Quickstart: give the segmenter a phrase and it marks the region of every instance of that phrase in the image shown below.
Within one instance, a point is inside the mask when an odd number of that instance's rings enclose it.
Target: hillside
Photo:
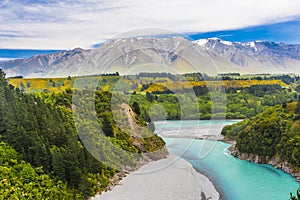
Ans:
[[[98,145],[98,151],[102,152],[101,157],[94,157],[90,151],[85,147],[83,141],[79,137],[73,118],[73,113],[71,112],[72,90],[68,90],[54,94],[50,93],[36,95],[30,94],[26,94],[8,84],[1,69],[0,72],[0,142],[4,142],[11,146],[17,153],[20,158],[34,167],[41,167],[47,176],[43,176],[49,184],[49,190],[54,183],[49,179],[58,180],[63,188],[67,184],[67,189],[57,190],[59,199],[69,199],[69,191],[80,199],[89,197],[106,188],[110,182],[110,178],[115,174],[123,170],[122,161],[125,159],[128,165],[126,170],[133,169],[146,159],[150,158],[143,155],[162,149],[162,154],[150,157],[153,159],[164,157],[167,153],[164,148],[164,142],[157,136],[152,133],[146,126],[146,122],[136,116],[136,119],[130,120],[145,126],[143,130],[147,130],[147,137],[141,138],[135,138],[126,130],[119,128],[113,118],[110,103],[111,92],[106,92],[98,91],[94,101],[96,109],[97,117],[96,123],[104,130],[104,134],[99,135],[96,130],[90,129],[87,133],[95,137],[104,139],[125,152],[122,156],[112,151],[102,144],[98,140],[94,140],[93,145]],[[7,170],[3,170],[5,166],[1,166],[0,177],[6,177]],[[80,126],[89,125],[86,120],[76,124]],[[124,124],[129,123],[128,117],[120,118]],[[105,161],[112,159],[115,165],[109,165]],[[26,198],[25,190],[21,190],[21,196]],[[85,95],[89,91],[77,91]],[[28,183],[35,180],[27,179]],[[10,196],[3,196],[6,199]],[[14,168],[14,164],[9,166]],[[120,112],[126,112],[121,109]]]
[[[236,140],[236,145],[231,148],[233,155],[243,159],[261,163],[269,163],[297,177],[298,181],[300,180],[300,164],[299,160],[300,156],[300,122],[299,117],[300,105],[300,101],[297,103],[293,103],[278,105],[267,109],[256,116],[233,125],[223,127],[222,133],[225,137]]]
[[[134,38],[113,40],[106,43],[95,49],[89,50],[85,50],[78,48],[72,50],[45,55],[37,55],[30,58],[14,60],[0,63],[0,67],[4,70],[9,77],[18,76],[39,78],[44,77],[61,77],[98,74],[109,73],[118,71],[121,73],[128,73],[128,66],[133,67],[146,64],[143,70],[148,71],[156,71],[161,70],[162,65],[170,66],[169,72],[176,71],[182,73],[195,72],[195,68],[191,65],[190,60],[196,61],[192,57],[197,55],[197,70],[208,74],[212,74],[228,72],[251,73],[299,73],[300,59],[300,45],[261,41],[247,42],[230,42],[221,40],[217,38],[203,39],[192,42],[186,39],[179,37],[172,37],[168,38]],[[105,63],[112,58],[114,58],[113,62]]]

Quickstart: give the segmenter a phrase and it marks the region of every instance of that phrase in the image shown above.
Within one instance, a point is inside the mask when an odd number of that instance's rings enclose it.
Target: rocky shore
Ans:
[[[296,169],[294,166],[289,163],[285,161],[282,161],[277,157],[261,156],[249,153],[241,153],[235,146],[235,144],[234,144],[228,149],[230,150],[232,155],[240,159],[250,161],[257,163],[265,164],[269,164],[275,167],[275,168],[283,170],[285,172],[290,174],[297,179],[297,180],[300,184],[300,169]]]

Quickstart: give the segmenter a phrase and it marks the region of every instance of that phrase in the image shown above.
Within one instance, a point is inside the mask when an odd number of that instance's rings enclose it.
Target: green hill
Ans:
[[[300,110],[300,101],[287,104],[279,105],[269,108],[256,116],[233,125],[223,127],[222,133],[225,137],[236,140],[236,144],[232,153],[240,158],[262,163],[269,163],[281,168],[285,171],[290,173],[299,178],[300,160],[300,122],[299,118]]]
[[[43,199],[69,199],[69,190],[74,192],[74,194],[86,198],[93,195],[107,187],[112,176],[122,169],[118,168],[113,168],[105,163],[94,158],[82,143],[76,130],[71,109],[72,95],[72,89],[57,93],[33,94],[26,94],[21,91],[8,84],[3,72],[0,69],[0,141],[7,143],[17,152],[18,156],[28,164],[23,164],[20,160],[22,167],[42,167],[44,173],[51,178],[44,187],[51,189],[54,183],[51,179],[59,181],[62,189],[57,191],[59,198],[52,198],[51,194],[47,193],[43,193]],[[138,139],[132,137],[129,132],[124,131],[119,128],[113,119],[110,103],[111,93],[109,92],[97,91],[96,96],[95,104],[98,122],[103,130],[107,130],[105,137],[119,147],[126,151],[133,152],[140,152],[139,156],[134,156],[125,157],[133,169],[143,157],[144,153],[151,152],[164,147],[164,141],[149,131],[149,137]],[[109,159],[120,158],[120,155],[107,149],[102,144],[103,159]],[[146,125],[146,123],[136,115],[135,122]],[[21,188],[17,191],[25,195],[29,188]],[[6,177],[7,169],[0,171],[0,177]],[[11,191],[3,199],[9,198],[9,195],[18,195]],[[27,179],[28,183],[35,184],[35,179]],[[91,130],[87,133],[92,135],[97,133]],[[3,170],[6,164],[0,163]],[[9,165],[10,168],[14,168],[15,164]],[[122,121],[126,122],[129,118],[124,118]],[[78,91],[84,94],[89,91]],[[67,189],[63,189],[64,185],[67,185]],[[34,190],[30,194],[35,195]],[[33,174],[34,170],[30,169]]]

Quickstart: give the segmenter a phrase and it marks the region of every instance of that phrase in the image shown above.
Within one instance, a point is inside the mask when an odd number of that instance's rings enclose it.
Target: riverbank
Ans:
[[[118,200],[122,199],[127,200],[141,200],[139,199],[148,200],[166,200],[170,199],[179,200],[187,200],[206,199],[210,197],[212,200],[216,200],[220,199],[220,195],[211,181],[205,176],[196,171],[190,163],[174,155],[169,155],[166,159],[162,159],[157,161],[151,162],[143,166],[136,171],[129,174],[114,187],[109,191],[103,193],[92,198],[92,200]]]
[[[236,141],[225,137],[225,138],[220,141],[227,143],[232,145],[228,148],[228,149],[234,157],[236,157],[242,160],[244,160],[257,163],[260,164],[269,164],[276,168],[277,169],[279,169],[291,175],[292,176],[300,183],[300,169],[296,169],[289,163],[285,161],[280,161],[280,159],[279,158],[275,156],[276,157],[261,156],[249,153],[241,153],[236,147]]]
[[[228,148],[232,155],[242,160],[245,160],[261,164],[269,164],[276,168],[281,170],[291,175],[300,183],[300,171],[298,168],[298,170],[289,163],[285,161],[280,161],[280,159],[279,158],[275,156],[276,157],[261,156],[249,153],[242,153],[235,147],[235,143],[229,148]]]

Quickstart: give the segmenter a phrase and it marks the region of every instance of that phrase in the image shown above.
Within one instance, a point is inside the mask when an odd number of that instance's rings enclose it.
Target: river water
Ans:
[[[258,164],[238,159],[232,156],[228,150],[231,145],[220,141],[206,139],[202,140],[190,138],[198,134],[207,135],[220,135],[220,131],[223,125],[235,123],[237,120],[216,121],[208,120],[198,121],[167,121],[155,123],[156,129],[159,135],[162,136],[167,145],[168,150],[171,154],[175,154],[182,157],[193,165],[195,169],[204,174],[211,180],[222,195],[225,200],[289,200],[289,192],[295,192],[299,186],[296,180],[290,175],[269,165],[263,164]]]

